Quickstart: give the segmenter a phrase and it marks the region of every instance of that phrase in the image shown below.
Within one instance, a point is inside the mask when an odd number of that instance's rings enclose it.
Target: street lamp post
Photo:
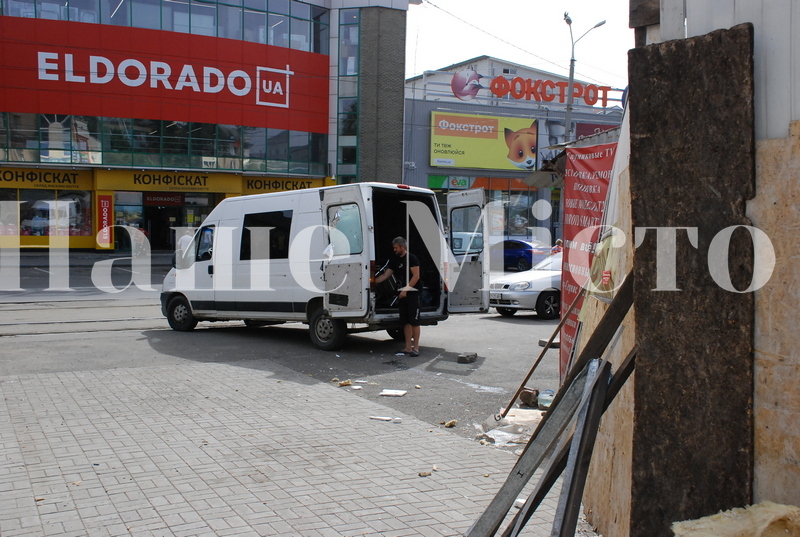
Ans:
[[[572,20],[566,11],[563,18],[568,25],[570,30],[571,45],[571,53],[569,77],[566,113],[566,129],[565,142],[570,142],[572,135],[572,124],[571,120],[573,105],[573,88],[574,76],[575,54],[575,44],[592,30],[605,24],[605,20],[599,22],[587,31],[576,40],[573,39],[572,24]]]

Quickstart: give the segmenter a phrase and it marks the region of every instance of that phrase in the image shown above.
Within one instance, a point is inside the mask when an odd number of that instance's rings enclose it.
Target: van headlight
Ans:
[[[509,286],[509,290],[514,291],[521,291],[529,289],[531,287],[531,283],[529,282],[519,282],[513,284]]]

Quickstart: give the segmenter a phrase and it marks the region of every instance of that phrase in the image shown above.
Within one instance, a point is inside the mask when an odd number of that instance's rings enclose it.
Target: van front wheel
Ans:
[[[171,300],[168,305],[167,311],[169,324],[172,329],[178,331],[190,331],[194,329],[198,322],[191,312],[191,308],[186,298],[179,296]]]
[[[312,314],[309,321],[309,332],[312,343],[319,349],[328,351],[340,348],[344,343],[347,334],[346,325],[342,320],[337,319],[333,319],[326,315],[322,309],[317,309]]]

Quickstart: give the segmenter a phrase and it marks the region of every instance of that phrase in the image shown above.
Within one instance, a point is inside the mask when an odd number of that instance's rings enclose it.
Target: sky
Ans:
[[[422,4],[409,6],[407,24],[406,79],[428,70],[435,70],[476,57],[485,55],[568,77],[571,49],[570,30],[564,19],[564,12],[568,11],[572,21],[573,38],[578,41],[575,46],[575,79],[607,85],[621,89],[627,86],[627,51],[634,46],[634,31],[628,28],[629,0],[467,0],[423,0]],[[584,36],[595,24],[605,19],[605,24],[592,30]]]

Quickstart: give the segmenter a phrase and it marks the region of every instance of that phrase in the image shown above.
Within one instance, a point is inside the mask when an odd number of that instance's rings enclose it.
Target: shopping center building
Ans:
[[[130,226],[146,232],[154,249],[173,249],[176,227],[196,227],[224,197],[370,180],[399,183],[402,179],[403,81],[406,11],[410,0],[69,0],[57,3],[46,0],[6,0],[0,18],[0,235],[19,238],[20,247],[48,247],[57,243],[83,249],[124,249],[127,233],[99,233],[111,225]]]
[[[406,80],[405,131],[403,181],[410,185],[430,188],[437,192],[442,208],[446,205],[446,194],[456,191],[484,188],[487,200],[503,203],[503,218],[491,223],[491,243],[506,239],[537,240],[548,245],[561,236],[560,224],[562,211],[561,177],[547,170],[563,150],[566,139],[567,99],[569,78],[489,56],[479,56]],[[624,90],[596,82],[574,79],[571,141],[578,139],[600,138],[596,143],[616,141],[622,117]]]

